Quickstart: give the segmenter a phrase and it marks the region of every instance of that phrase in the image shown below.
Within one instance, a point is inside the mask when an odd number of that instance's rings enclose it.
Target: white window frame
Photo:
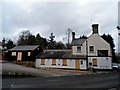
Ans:
[[[81,46],[77,46],[77,53],[81,53]],[[78,50],[78,48],[79,48],[79,49]]]
[[[12,56],[16,56],[16,52],[12,52]]]
[[[94,48],[96,47],[92,46],[89,46],[89,51],[90,53],[94,53]],[[93,47],[93,50],[91,52],[90,47]]]

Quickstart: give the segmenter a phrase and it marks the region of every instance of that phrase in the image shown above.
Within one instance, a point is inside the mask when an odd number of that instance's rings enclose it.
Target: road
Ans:
[[[28,74],[36,76],[49,77],[53,77],[54,75],[54,77],[58,76],[62,76],[77,75],[81,75],[81,73],[79,72],[73,72],[75,71],[71,72],[73,71],[70,72],[62,70],[51,70],[53,69],[49,70],[51,69],[46,70],[48,69],[43,70],[45,69],[39,69],[27,67],[24,66],[11,63],[2,63],[2,71],[3,73],[10,72],[21,73]],[[85,70],[84,72],[86,72]]]
[[[94,73],[90,71],[86,71],[74,70],[60,69],[50,69],[44,68],[46,69],[41,68],[39,69],[30,67],[26,67],[24,66],[11,63],[3,63],[1,64],[0,62],[0,66],[2,66],[2,73],[0,69],[0,76],[3,72],[3,74],[10,73],[17,73],[31,75],[37,76],[48,77],[64,76],[68,76],[77,75],[89,74]],[[111,71],[107,71],[101,72],[100,71],[95,73],[108,73]]]
[[[44,77],[30,78],[26,78],[16,79],[18,78],[10,79],[3,79],[2,84],[3,82],[3,88],[107,88],[107,90],[120,90],[120,87],[119,89],[115,89],[113,88],[117,88],[119,83],[119,87],[120,85],[120,79],[119,75],[120,76],[118,72],[112,72],[114,73],[98,74],[90,74],[84,75],[70,76],[54,77]]]

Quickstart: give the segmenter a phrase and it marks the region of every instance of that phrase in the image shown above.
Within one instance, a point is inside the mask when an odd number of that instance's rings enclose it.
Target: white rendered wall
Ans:
[[[52,59],[45,59],[45,65],[41,65],[41,59],[36,59],[36,67],[42,67],[55,68],[72,68],[70,69],[75,68],[75,60],[73,60],[67,59],[67,66],[63,66],[62,63],[62,59],[56,59],[56,65],[52,65]]]
[[[88,52],[88,56],[97,56],[98,52],[96,51],[101,50],[108,50],[108,56],[112,56],[110,44],[109,46],[109,43],[108,43],[102,38],[97,34],[92,34],[87,40],[87,42],[85,41],[81,47],[81,53],[77,53],[77,46],[72,46],[72,54],[75,55],[86,55]],[[89,52],[89,46],[94,46],[94,52],[92,53]],[[88,49],[86,53],[86,46],[88,47],[87,50]],[[85,44],[87,43],[87,45]]]
[[[2,46],[0,46],[0,49],[2,49]]]
[[[88,65],[90,61],[91,63],[93,59],[94,58],[98,59],[97,60],[97,66],[94,66],[94,68],[99,69],[112,69],[112,58],[111,57],[88,57]],[[89,68],[89,65],[88,66]]]
[[[40,67],[54,68],[62,68],[75,69],[76,68],[75,65],[75,59],[67,59],[67,66],[63,66],[62,63],[63,60],[61,59],[56,59],[56,65],[52,65],[52,59],[45,59],[45,65],[41,65],[41,59],[36,59],[36,62],[35,67],[39,68]],[[81,62],[81,60],[83,61],[83,64],[82,65],[80,64],[80,69],[82,69],[86,70],[87,68],[86,64],[86,60],[85,60],[81,59],[80,58],[80,62]]]
[[[108,50],[108,56],[112,56],[111,51],[110,45],[102,38],[97,34],[92,34],[88,39],[88,56],[97,56],[97,50]],[[94,46],[94,52],[92,53],[89,52],[89,46]]]
[[[72,46],[72,54],[75,55],[86,55],[86,40],[81,47],[81,52],[79,54],[77,51],[77,46]]]
[[[87,69],[87,65],[86,60],[82,59],[80,59],[80,62],[83,61],[83,64],[80,63],[80,69],[86,70]]]
[[[120,30],[118,30],[118,53],[120,53]]]

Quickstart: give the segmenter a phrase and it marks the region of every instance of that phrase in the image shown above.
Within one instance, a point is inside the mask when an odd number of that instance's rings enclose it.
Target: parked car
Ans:
[[[114,70],[118,70],[119,68],[119,67],[118,63],[112,63],[112,69]]]
[[[120,70],[120,62],[118,65],[118,66]]]

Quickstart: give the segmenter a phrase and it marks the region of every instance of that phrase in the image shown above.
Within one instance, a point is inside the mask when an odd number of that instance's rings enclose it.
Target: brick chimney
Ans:
[[[75,38],[75,32],[72,32],[72,42]]]
[[[93,34],[99,34],[98,30],[98,26],[100,25],[96,24],[93,24],[92,26]]]

